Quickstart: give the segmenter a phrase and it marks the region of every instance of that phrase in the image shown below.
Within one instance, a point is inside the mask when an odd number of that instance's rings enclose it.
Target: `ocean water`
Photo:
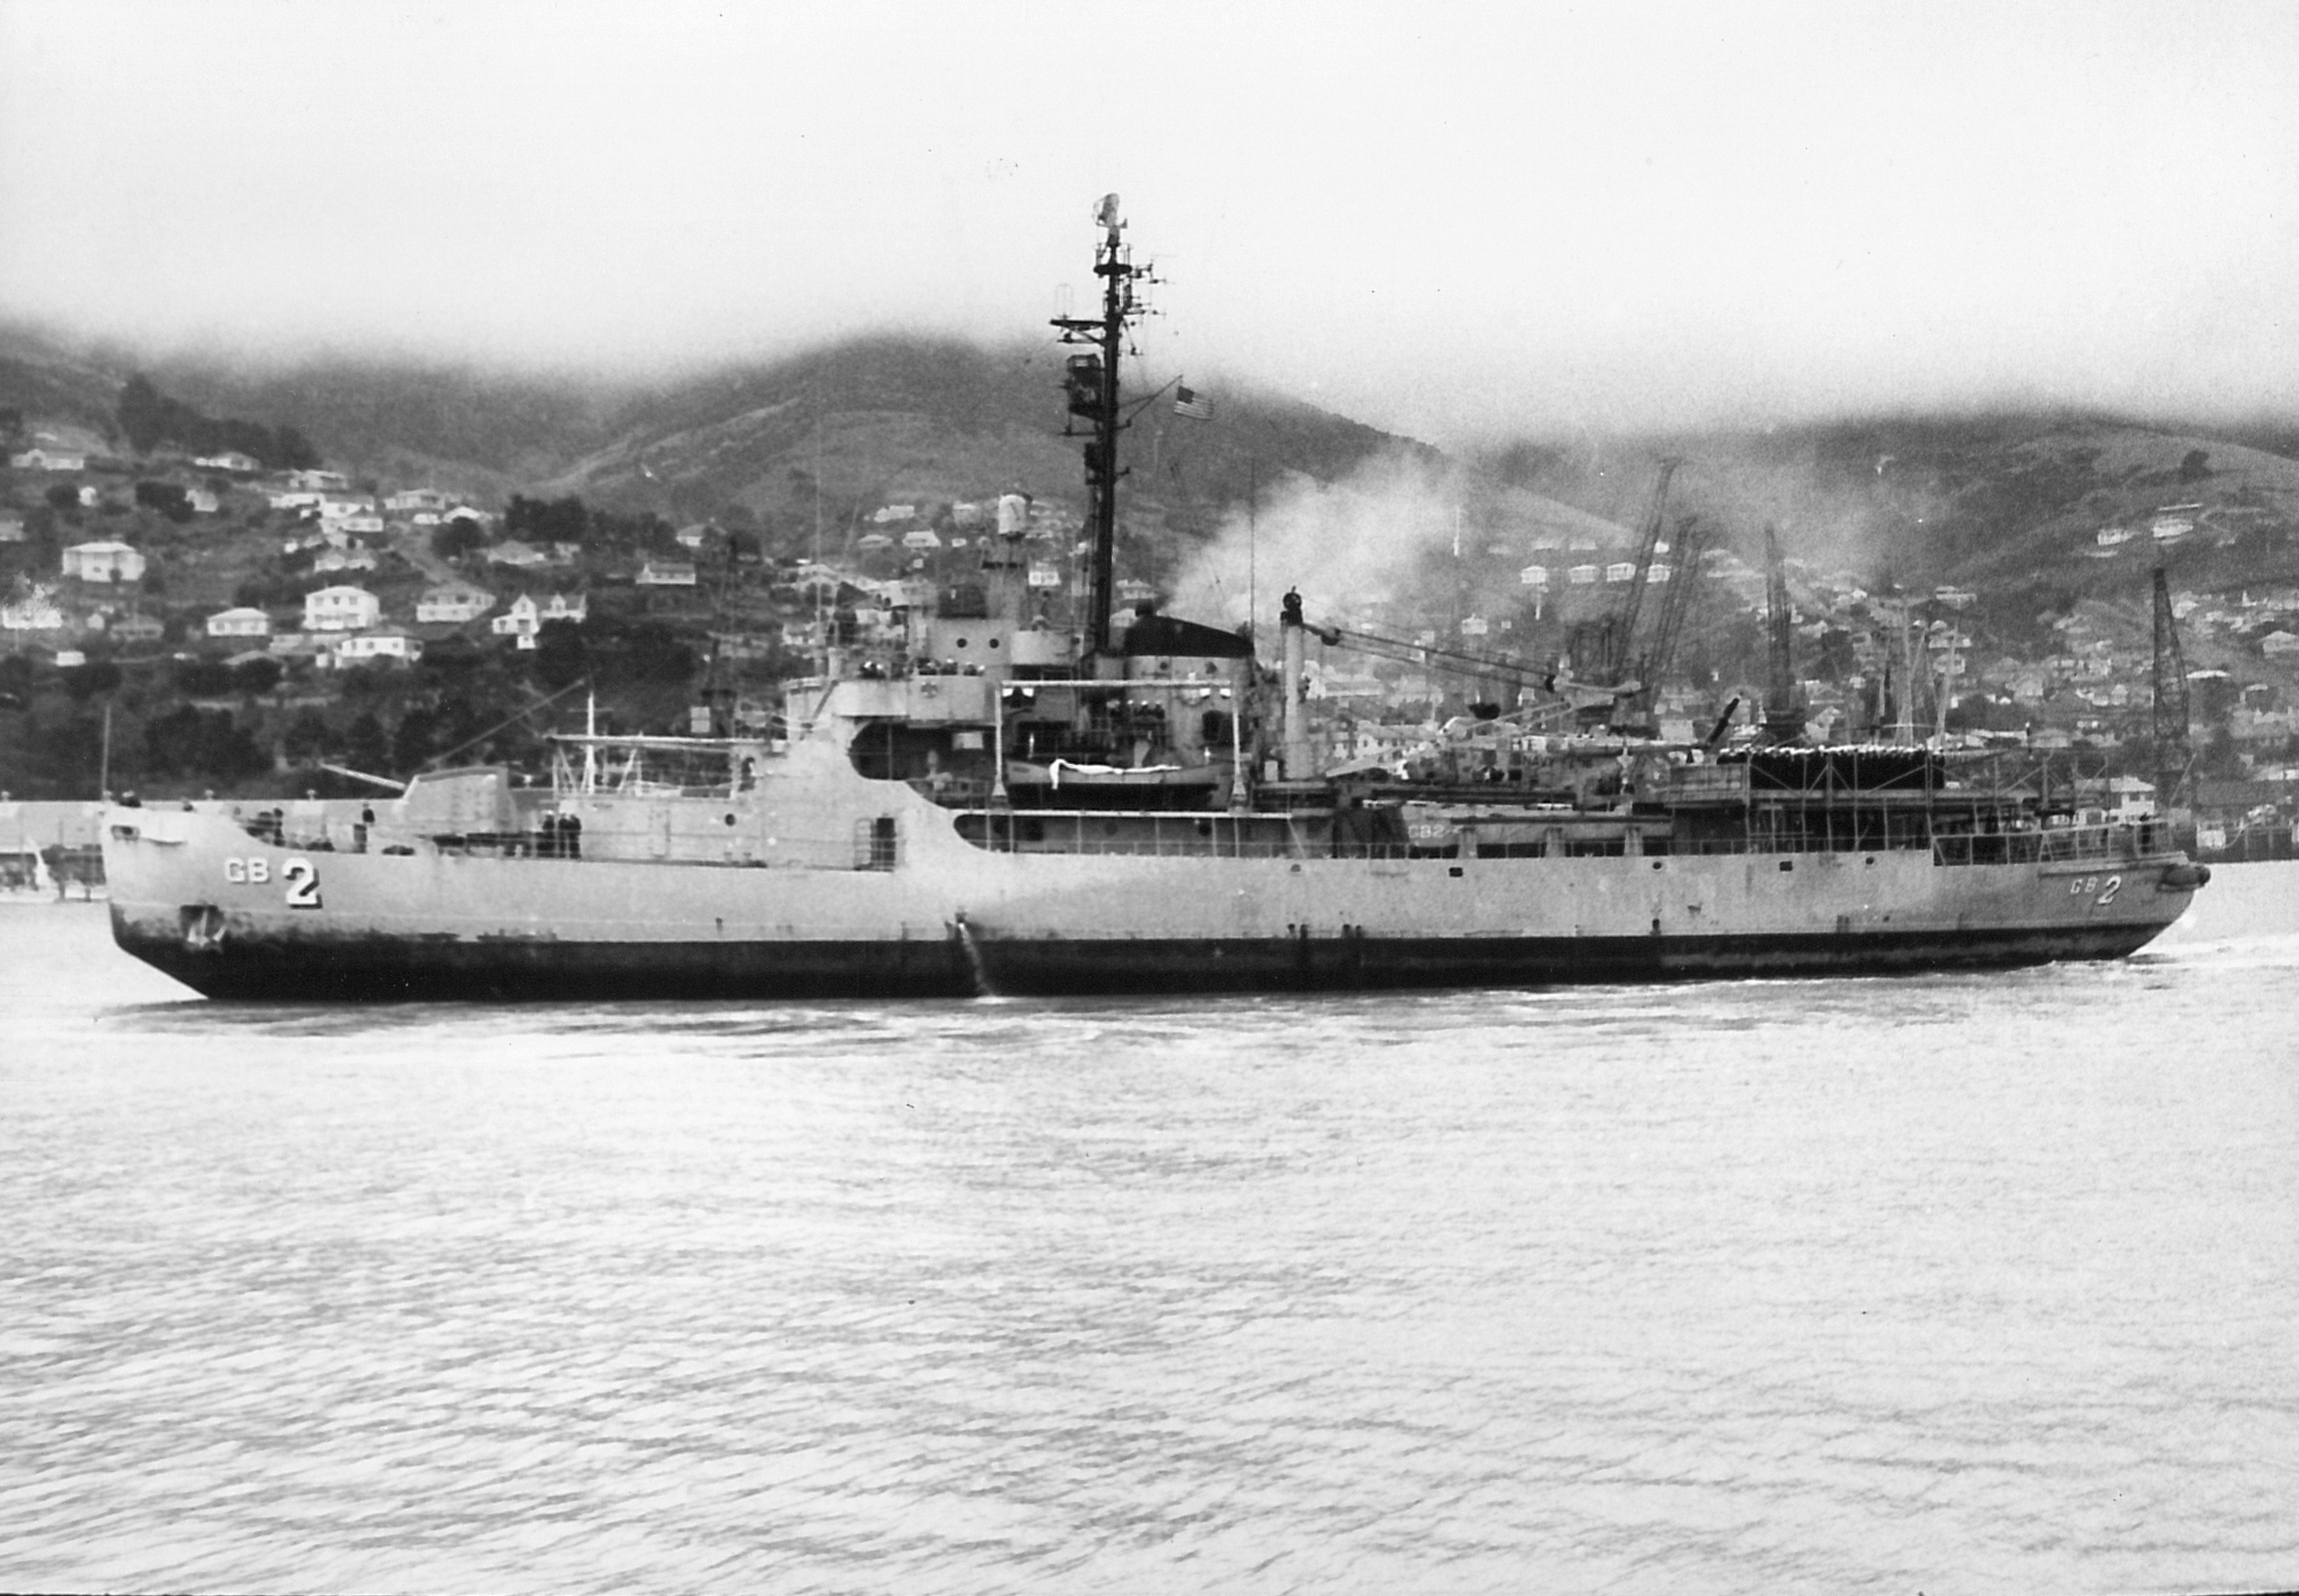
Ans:
[[[351,1009],[210,1005],[111,950],[101,906],[0,909],[0,1585],[16,1589],[929,1591],[2181,1591],[2299,1582],[2299,939],[2187,941],[2126,962],[2000,975],[1305,1000]]]

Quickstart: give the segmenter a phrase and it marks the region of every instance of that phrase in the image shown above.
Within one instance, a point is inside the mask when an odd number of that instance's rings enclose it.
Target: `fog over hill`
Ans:
[[[2178,552],[2199,583],[2293,580],[2299,511],[2299,422],[2272,416],[2224,430],[2075,410],[1880,415],[1688,434],[1535,436],[1459,457],[1246,383],[1207,383],[1212,421],[1177,417],[1163,389],[1171,375],[1128,365],[1129,389],[1139,401],[1127,442],[1126,517],[1136,572],[1168,588],[1192,584],[1218,610],[1241,608],[1249,526],[1274,583],[1313,582],[1361,599],[1463,538],[1495,557],[1581,518],[1617,542],[1641,517],[1660,457],[1681,457],[1670,515],[1702,514],[1717,543],[1754,556],[1769,524],[1792,555],[1881,582],[2128,589],[2148,539],[2104,555],[2096,536],[2174,502],[2199,502],[2217,534]],[[587,375],[365,360],[313,360],[271,367],[175,358],[146,362],[119,347],[77,346],[22,326],[0,328],[0,404],[56,421],[112,432],[119,388],[135,371],[205,412],[298,427],[338,467],[394,483],[435,483],[482,497],[571,493],[617,509],[744,521],[783,554],[840,551],[879,505],[979,498],[1011,488],[1082,509],[1077,443],[1064,436],[1058,344],[883,333],[646,384]]]

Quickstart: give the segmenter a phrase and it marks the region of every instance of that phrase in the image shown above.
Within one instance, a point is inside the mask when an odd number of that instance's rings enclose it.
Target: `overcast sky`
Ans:
[[[1840,409],[2029,397],[2199,414],[2299,408],[2299,5],[1562,5],[1065,4],[287,4],[0,0],[0,310],[137,341],[280,355],[322,347],[654,369],[768,352],[887,323],[1035,337],[1064,284],[1089,299],[1093,204],[1111,189],[1166,278],[1144,352],[1212,389],[1231,373],[1445,443],[1520,430],[1769,419]]]

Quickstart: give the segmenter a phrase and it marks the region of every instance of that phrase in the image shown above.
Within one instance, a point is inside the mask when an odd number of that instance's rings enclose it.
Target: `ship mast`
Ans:
[[[1069,417],[1087,423],[1084,457],[1091,548],[1087,638],[1088,657],[1105,657],[1110,651],[1117,481],[1127,473],[1118,465],[1118,439],[1122,428],[1118,364],[1129,326],[1140,310],[1134,288],[1148,276],[1148,268],[1136,267],[1121,237],[1125,225],[1118,214],[1118,196],[1111,193],[1101,199],[1095,217],[1105,231],[1093,270],[1103,280],[1102,311],[1096,317],[1057,317],[1052,320],[1064,343],[1087,346],[1090,352],[1069,356],[1065,376]],[[1073,425],[1063,436],[1080,436]]]

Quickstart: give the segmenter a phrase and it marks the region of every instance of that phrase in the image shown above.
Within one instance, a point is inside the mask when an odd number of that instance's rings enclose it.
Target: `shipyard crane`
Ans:
[[[1646,510],[1640,526],[1638,551],[1629,588],[1606,635],[1603,654],[1597,678],[1609,684],[1621,682],[1630,671],[1635,634],[1651,571],[1659,545],[1671,478],[1683,462],[1681,456],[1663,457]]]
[[[2151,729],[2157,761],[2157,810],[2169,810],[2192,762],[2189,690],[2183,652],[2168,588],[2167,568],[2160,561],[2153,569],[2153,662]]]
[[[1765,532],[1768,583],[1768,678],[1763,717],[1765,740],[1778,744],[1795,741],[1802,733],[1803,715],[1796,699],[1792,641],[1792,614],[1783,560],[1776,531],[1768,524]]]
[[[1707,535],[1706,524],[1695,513],[1680,518],[1672,548],[1673,566],[1650,641],[1637,661],[1634,675],[1642,688],[1635,700],[1648,714],[1652,713],[1662,677],[1672,667],[1678,641],[1688,612],[1701,551]]]

